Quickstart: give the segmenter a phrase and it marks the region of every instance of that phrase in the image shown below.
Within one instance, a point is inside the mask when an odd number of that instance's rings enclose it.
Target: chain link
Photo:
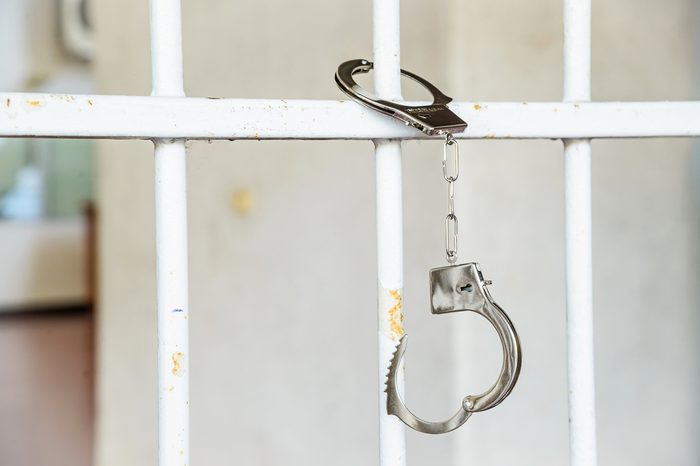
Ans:
[[[449,264],[454,264],[457,260],[458,220],[454,212],[454,182],[459,178],[459,148],[457,142],[451,134],[447,133],[444,144],[442,165],[444,178],[448,185],[448,213],[445,219],[445,244],[446,258]],[[451,157],[452,164],[447,162]],[[449,153],[454,155],[450,157]]]

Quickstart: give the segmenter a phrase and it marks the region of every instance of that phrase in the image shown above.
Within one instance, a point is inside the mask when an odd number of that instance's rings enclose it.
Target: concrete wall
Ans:
[[[192,460],[194,464],[376,465],[375,303],[376,299],[373,156],[370,142],[190,143],[189,182],[191,294]],[[594,244],[599,433],[602,464],[697,464],[697,404],[695,291],[697,239],[688,140],[594,142]],[[525,350],[522,379],[511,398],[496,410],[476,416],[461,431],[442,437],[408,432],[410,464],[562,465],[567,457],[563,227],[563,165],[559,141],[489,141],[463,143],[463,170],[457,198],[463,260],[478,260],[494,283],[493,294],[519,327]],[[153,465],[157,456],[152,144],[121,141],[100,143],[98,196],[101,212],[101,292],[99,322],[97,465]],[[232,2],[183,2],[187,93],[191,95],[284,98],[342,98],[331,77],[341,60],[371,55],[371,2]],[[403,2],[403,66],[426,76],[459,100],[557,100],[561,98],[561,6],[555,0],[534,3],[442,0],[431,2]],[[443,264],[442,232],[445,204],[439,142],[404,143],[406,326],[412,340],[408,351],[408,402],[419,415],[436,419],[450,415],[463,395],[489,386],[500,366],[497,341],[487,324],[470,315],[429,317],[426,269]],[[691,93],[690,2],[691,1],[595,3],[594,99],[683,99]],[[101,93],[149,94],[147,4],[135,0],[95,1],[97,39],[96,77]]]

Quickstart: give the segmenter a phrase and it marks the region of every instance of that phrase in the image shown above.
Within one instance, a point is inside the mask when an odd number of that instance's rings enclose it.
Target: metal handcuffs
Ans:
[[[363,59],[356,59],[342,63],[338,68],[335,76],[335,80],[340,89],[354,100],[377,111],[394,117],[413,127],[422,131],[429,135],[438,135],[461,132],[467,127],[467,123],[449,109],[447,105],[452,99],[444,94],[433,85],[423,78],[405,70],[401,70],[401,74],[412,79],[426,88],[433,95],[433,103],[429,105],[409,106],[381,99],[364,89],[355,82],[353,75],[359,73],[367,73],[373,69],[373,63]]]
[[[484,317],[493,325],[500,339],[503,351],[503,362],[499,376],[492,387],[479,395],[469,395],[464,398],[458,412],[446,421],[440,422],[425,421],[414,415],[406,406],[399,393],[397,378],[407,343],[407,334],[402,337],[392,357],[386,382],[387,413],[396,416],[411,428],[422,432],[434,434],[450,432],[465,423],[473,413],[487,410],[498,405],[510,394],[518,379],[521,367],[521,348],[519,338],[511,321],[502,309],[495,303],[486,287],[492,283],[484,279],[477,263],[466,263],[433,269],[429,272],[431,288],[431,313],[438,314],[466,311],[472,311]],[[339,87],[354,100],[377,111],[394,117],[430,135],[448,135],[465,130],[468,125],[447,107],[451,99],[426,80],[402,69],[401,74],[416,81],[425,87],[434,97],[431,105],[409,106],[381,99],[364,90],[352,77],[357,73],[368,73],[374,64],[362,58],[341,63],[334,78]]]
[[[464,398],[458,412],[449,419],[442,422],[431,422],[423,420],[414,415],[405,405],[399,393],[396,380],[407,343],[407,335],[403,336],[392,358],[386,383],[387,403],[387,412],[396,416],[413,429],[427,433],[436,434],[450,432],[465,423],[473,413],[487,410],[498,405],[510,394],[518,379],[521,366],[521,349],[518,336],[512,323],[503,310],[495,303],[486,287],[492,283],[484,279],[476,262],[431,269],[430,273],[431,293],[431,313],[440,314],[464,311],[472,311],[484,317],[493,325],[500,339],[503,351],[503,361],[500,373],[493,386],[479,395],[469,395]]]

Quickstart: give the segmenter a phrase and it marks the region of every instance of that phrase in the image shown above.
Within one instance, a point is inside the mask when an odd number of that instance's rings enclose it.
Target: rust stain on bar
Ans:
[[[400,290],[396,289],[389,290],[389,295],[394,299],[395,303],[388,311],[390,327],[390,331],[392,340],[397,341],[404,335],[403,321],[404,319],[402,309],[402,298]]]
[[[181,373],[181,363],[183,355],[183,353],[178,351],[178,352],[173,353],[171,357],[173,363],[172,374],[178,377]]]

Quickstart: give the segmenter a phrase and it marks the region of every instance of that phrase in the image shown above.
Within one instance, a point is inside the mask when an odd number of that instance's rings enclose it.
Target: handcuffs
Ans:
[[[399,392],[397,380],[407,343],[407,335],[402,336],[391,359],[386,382],[387,414],[396,416],[408,426],[418,431],[433,434],[447,433],[463,425],[473,413],[488,410],[500,404],[511,392],[519,377],[522,359],[519,337],[509,317],[493,300],[487,288],[491,281],[485,280],[477,263],[472,262],[455,265],[457,249],[457,219],[454,213],[454,183],[459,173],[459,154],[455,155],[456,175],[448,175],[447,162],[447,150],[450,145],[457,145],[452,134],[466,130],[467,124],[447,107],[451,99],[426,80],[403,69],[401,74],[414,80],[426,88],[433,96],[433,103],[428,105],[411,106],[380,99],[365,90],[354,81],[353,74],[368,73],[373,67],[373,63],[363,59],[345,61],[338,67],[335,80],[341,90],[354,100],[372,109],[395,118],[429,135],[446,135],[445,154],[443,161],[444,177],[448,183],[448,201],[449,211],[445,224],[447,260],[451,265],[430,270],[431,311],[434,315],[464,311],[474,312],[486,318],[496,330],[502,346],[503,360],[500,374],[491,388],[478,395],[469,395],[464,398],[458,411],[450,418],[441,422],[426,421],[413,414],[406,406]]]

